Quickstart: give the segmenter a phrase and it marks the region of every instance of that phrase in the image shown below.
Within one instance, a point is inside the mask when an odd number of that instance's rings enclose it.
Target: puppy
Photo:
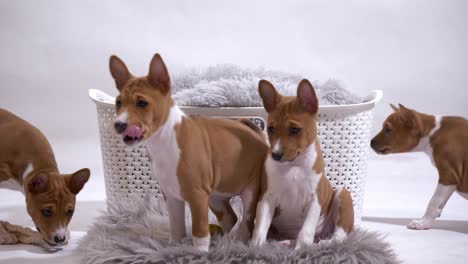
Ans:
[[[188,203],[192,216],[192,224],[193,244],[196,249],[205,251],[209,249],[208,207],[212,210],[225,231],[230,231],[238,219],[229,202],[232,197],[240,195],[243,206],[243,216],[237,235],[238,239],[247,240],[251,235],[264,159],[268,150],[266,143],[260,135],[243,123],[233,120],[186,116],[175,104],[171,96],[171,87],[169,73],[160,55],[156,54],[151,61],[148,75],[144,77],[134,77],[120,59],[115,56],[110,57],[110,71],[116,83],[119,94],[116,99],[116,115],[115,128],[127,145],[134,145],[143,142],[147,149],[151,162],[152,170],[158,177],[168,210],[170,221],[171,241],[178,241],[186,235],[185,227],[184,204]]]
[[[76,197],[90,177],[90,169],[82,169],[72,174],[61,174],[58,170],[57,164],[52,149],[44,135],[36,128],[24,120],[6,110],[0,109],[0,188],[6,188],[22,192],[25,196],[27,210],[36,226],[37,230],[44,235],[44,240],[53,246],[66,244],[69,238],[69,233],[67,228],[75,209]],[[0,226],[0,239],[3,238],[0,244],[11,244],[17,241]]]
[[[270,82],[261,79],[259,83],[259,92],[268,115],[268,134],[270,145],[270,151],[265,163],[265,172],[262,184],[259,202],[257,208],[254,233],[251,244],[262,245],[266,240],[269,228],[271,235],[280,238],[291,239],[295,249],[311,246],[316,240],[334,237],[342,239],[353,230],[354,222],[354,214],[351,195],[345,188],[334,191],[330,183],[323,173],[324,169],[324,160],[317,137],[317,120],[318,102],[314,89],[308,80],[302,80],[299,84],[297,90],[297,97],[281,96]]]
[[[394,112],[384,121],[382,130],[371,140],[371,146],[376,153],[381,154],[385,154],[422,151],[427,154],[437,169],[439,174],[439,179],[438,184],[431,200],[423,217],[412,221],[408,224],[407,228],[420,230],[425,229],[430,229],[435,219],[440,216],[443,209],[446,203],[455,190],[463,197],[468,199],[468,121],[461,117],[452,117],[448,116],[444,117],[425,114],[407,108],[400,104],[398,108],[392,105]]]

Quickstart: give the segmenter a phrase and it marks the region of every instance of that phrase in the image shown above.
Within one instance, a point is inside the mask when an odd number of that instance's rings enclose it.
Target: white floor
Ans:
[[[386,156],[379,156],[372,154],[370,158],[364,207],[364,215],[362,227],[383,233],[404,263],[466,263],[465,255],[468,249],[468,201],[455,194],[449,201],[441,217],[437,222],[434,229],[425,231],[408,230],[405,226],[411,219],[419,217],[423,214],[437,182],[437,173],[425,155],[420,153]],[[97,142],[76,142],[72,145],[58,142],[52,142],[62,171],[67,172],[75,171],[81,166],[89,166],[92,171],[92,178],[78,198],[78,203],[75,215],[70,226],[73,233],[69,245],[62,250],[54,253],[46,252],[34,246],[0,246],[0,263],[76,263],[80,260],[74,251],[78,239],[84,234],[94,218],[100,214],[100,210],[105,210],[105,195],[100,156],[100,149]],[[0,190],[0,219],[27,226],[33,226],[26,212],[22,195],[8,190]]]

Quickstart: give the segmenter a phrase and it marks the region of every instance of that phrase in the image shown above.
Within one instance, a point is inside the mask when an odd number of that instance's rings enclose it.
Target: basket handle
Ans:
[[[100,90],[94,89],[89,89],[88,92],[89,96],[94,103],[96,104],[107,105],[107,106],[116,104],[115,103],[115,98]]]

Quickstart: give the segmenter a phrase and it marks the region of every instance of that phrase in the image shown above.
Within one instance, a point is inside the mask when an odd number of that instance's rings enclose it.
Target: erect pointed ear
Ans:
[[[30,179],[27,186],[29,192],[35,193],[39,193],[44,191],[47,189],[49,178],[48,174],[45,172],[39,172]]]
[[[407,127],[413,127],[415,124],[416,126],[416,117],[414,111],[408,108],[407,108],[401,104],[399,104],[399,110],[401,114],[401,117]]]
[[[259,94],[263,101],[263,103],[265,110],[269,113],[273,111],[276,107],[276,106],[280,99],[281,95],[277,92],[275,88],[271,83],[263,79],[259,81],[258,88]]]
[[[147,76],[149,82],[153,87],[158,89],[164,94],[166,94],[170,89],[170,79],[168,71],[164,62],[161,56],[157,53],[153,56],[153,57],[151,61],[149,70],[148,77]]]
[[[70,175],[64,176],[66,177],[65,179],[68,187],[71,192],[75,195],[79,193],[85,184],[88,180],[90,175],[90,170],[86,168],[84,168]]]
[[[120,91],[124,86],[127,81],[132,77],[131,73],[128,70],[125,64],[121,59],[114,55],[112,55],[109,60],[109,67],[111,74],[115,81],[117,89]]]
[[[313,114],[315,114],[318,110],[318,100],[316,96],[315,91],[312,85],[308,80],[304,79],[299,83],[297,90],[297,97],[302,107],[307,111]]]
[[[393,110],[395,112],[399,111],[399,108],[392,104],[390,104],[390,106]]]

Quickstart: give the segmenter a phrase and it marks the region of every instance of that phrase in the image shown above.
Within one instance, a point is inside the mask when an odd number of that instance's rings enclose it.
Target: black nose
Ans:
[[[375,139],[372,139],[370,143],[370,145],[373,149],[375,146]]]
[[[55,242],[58,243],[63,243],[65,240],[65,236],[61,235],[56,235],[54,238]]]
[[[273,159],[277,161],[281,160],[282,156],[283,158],[283,153],[277,152],[272,152],[271,156],[272,156]]]
[[[114,127],[117,133],[122,133],[127,128],[127,124],[119,121],[117,121],[114,123]]]

